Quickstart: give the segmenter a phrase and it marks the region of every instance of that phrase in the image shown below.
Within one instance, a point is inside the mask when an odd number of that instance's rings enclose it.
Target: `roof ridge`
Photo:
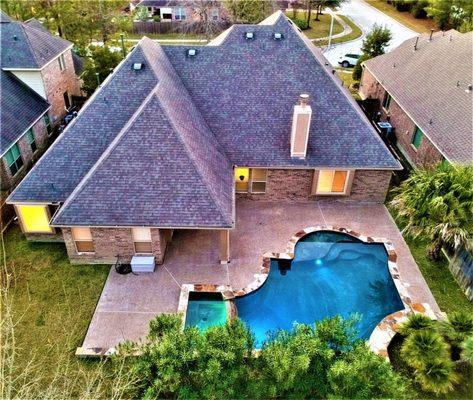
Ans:
[[[143,111],[146,106],[156,94],[157,89],[161,82],[158,82],[143,101],[120,131],[115,137],[110,144],[95,163],[85,175],[66,200],[52,220],[56,220],[79,193],[84,189],[85,185],[104,161],[110,156],[125,134]]]
[[[189,143],[168,113],[167,107],[163,103],[158,95],[157,98],[165,115],[177,134],[178,137],[183,144],[187,155],[191,161],[210,195],[213,201],[217,206],[222,216],[226,220],[224,207],[212,189],[211,191],[211,185],[206,176],[201,170],[201,168],[197,162],[195,154],[191,151]],[[198,113],[202,121],[212,136],[215,144],[216,150],[223,155],[228,163],[230,163],[226,154],[207,122],[195,104],[187,89],[172,64],[169,60],[167,55],[160,47],[159,43],[152,42],[156,47],[162,51],[163,55],[169,64],[169,67],[184,90],[192,105]],[[145,57],[150,64],[154,66],[153,61],[148,58],[148,54],[144,53]],[[152,67],[153,73],[157,74],[156,70]],[[199,134],[205,134],[199,130]],[[160,78],[156,75],[158,79]]]
[[[32,55],[34,60],[35,60],[35,64],[39,67],[41,64],[37,58],[34,50],[26,29],[28,26],[22,22],[17,22],[20,26],[23,31],[28,44],[28,48]]]

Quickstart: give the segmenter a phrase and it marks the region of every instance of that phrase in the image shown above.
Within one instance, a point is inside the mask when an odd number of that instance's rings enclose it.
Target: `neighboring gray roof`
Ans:
[[[72,50],[72,55],[74,70],[76,75],[79,76],[81,75],[84,69],[85,65],[85,59],[82,57],[78,55],[73,51]]]
[[[155,7],[159,8],[164,7],[172,7],[176,6],[185,5],[185,1],[181,0],[143,0],[137,4],[137,6],[150,7]]]
[[[66,202],[52,222],[58,225],[135,225],[189,227],[231,227],[234,208],[232,165],[279,167],[338,167],[384,169],[400,168],[350,96],[324,66],[325,59],[293,26],[280,12],[272,21],[275,25],[234,26],[221,46],[198,47],[196,57],[186,57],[188,47],[162,47],[147,38],[143,39],[89,101],[73,121],[12,194],[8,202]],[[290,157],[290,135],[293,107],[300,93],[310,93],[313,113],[307,160],[297,160]],[[255,31],[255,41],[246,41],[243,37],[245,30]],[[284,35],[283,41],[276,41],[271,37],[276,30]],[[144,69],[133,71],[133,63],[143,63]]]
[[[26,23],[13,20],[2,11],[1,26],[1,68],[7,69],[12,68],[39,69],[56,57],[73,44],[52,34],[43,27],[38,26],[39,21],[26,22]]]
[[[220,46],[197,46],[197,55],[192,58],[186,56],[185,48],[178,46],[162,46],[210,127],[223,146],[230,161],[234,164],[242,166],[285,166],[372,168],[399,169],[398,164],[350,95],[340,84],[338,78],[331,76],[324,64],[325,60],[318,50],[297,31],[282,13],[273,25],[234,25]],[[290,158],[290,137],[293,109],[301,93],[308,93],[313,112],[306,160]],[[255,33],[255,40],[246,40],[244,35],[247,30]],[[278,41],[273,39],[273,32],[282,32],[285,39]]]
[[[0,70],[1,95],[0,98],[0,155],[2,155],[21,137],[30,126],[48,110],[50,106],[48,102],[18,79],[11,73],[6,71]]]
[[[166,227],[233,227],[233,177],[232,168],[217,141],[201,116],[162,50],[149,39],[140,41],[140,46],[146,57],[144,68],[151,68],[157,78],[157,84],[129,123],[106,151],[104,155],[69,198],[53,220],[55,226],[85,225],[90,226],[138,225]]]
[[[463,34],[452,30],[445,33],[440,32],[433,35],[433,40],[429,42],[428,35],[421,35],[418,41],[417,50],[414,51],[415,38],[407,40],[397,48],[388,53],[365,62],[365,66],[408,114],[449,161],[465,164],[473,164],[473,91],[466,92],[467,86],[473,84],[473,32]]]

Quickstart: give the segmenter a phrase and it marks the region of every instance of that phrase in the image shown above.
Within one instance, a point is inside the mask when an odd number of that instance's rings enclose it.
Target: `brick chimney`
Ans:
[[[299,98],[299,104],[295,105],[294,108],[291,137],[291,157],[294,157],[304,159],[306,156],[309,133],[312,111],[311,107],[308,104],[309,98],[309,94],[301,94]]]

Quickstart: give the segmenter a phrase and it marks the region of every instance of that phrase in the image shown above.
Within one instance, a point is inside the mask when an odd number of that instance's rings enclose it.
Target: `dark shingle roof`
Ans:
[[[24,84],[9,72],[0,70],[1,91],[0,102],[0,156],[21,137],[29,127],[49,109],[49,103],[38,94]]]
[[[418,41],[417,50],[414,51],[415,38],[407,40],[397,48],[386,54],[367,61],[364,64],[396,101],[408,114],[449,161],[473,165],[473,91],[466,92],[468,85],[473,83],[473,32],[462,34],[453,30],[445,33],[434,34],[432,42],[428,40],[428,35],[422,35]]]
[[[144,39],[139,43],[146,56],[145,68],[151,67],[159,81],[136,114],[84,180],[72,194],[52,222],[56,225],[100,225],[104,226],[125,225],[138,225],[166,227],[196,226],[201,227],[231,227],[233,223],[233,178],[232,169],[218,143],[195,106],[161,48],[148,39]]]
[[[221,46],[198,47],[196,57],[186,57],[186,47],[164,48],[147,39],[143,39],[89,101],[77,117],[9,198],[9,202],[30,201],[66,202],[53,222],[59,225],[131,225],[207,227],[231,227],[234,206],[232,164],[275,167],[321,167],[380,168],[393,169],[399,166],[352,100],[325,68],[323,57],[295,29],[281,13],[278,19],[260,26],[234,26]],[[307,161],[291,159],[289,141],[293,107],[300,93],[310,93],[313,116]],[[246,41],[243,37],[245,30],[255,31],[255,41]],[[274,31],[283,32],[283,41],[272,40]],[[133,63],[144,63],[141,70],[133,71]]]
[[[38,21],[26,23],[15,21],[8,17],[8,19],[2,11],[1,30],[1,67],[5,69],[12,68],[39,69],[56,57],[73,44],[52,34],[43,27],[37,26]]]
[[[351,167],[356,168],[399,168],[399,164],[392,156],[352,98],[327,71],[324,65],[325,59],[312,47],[281,13],[274,25],[234,25],[220,46],[205,46],[197,48],[197,56],[188,58],[184,48],[179,46],[163,46],[170,59],[205,119],[223,146],[230,161],[236,165],[267,166]],[[290,157],[290,136],[293,108],[301,92],[310,94],[310,104],[313,110],[307,157],[302,161]],[[254,31],[255,40],[245,40],[245,31]],[[273,40],[274,32],[284,33],[284,40]]]

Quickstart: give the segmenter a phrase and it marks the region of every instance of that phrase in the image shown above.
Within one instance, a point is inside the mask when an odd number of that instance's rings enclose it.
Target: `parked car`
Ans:
[[[349,53],[342,56],[341,55],[338,62],[342,67],[346,68],[355,66],[360,56],[359,54],[353,54]]]

